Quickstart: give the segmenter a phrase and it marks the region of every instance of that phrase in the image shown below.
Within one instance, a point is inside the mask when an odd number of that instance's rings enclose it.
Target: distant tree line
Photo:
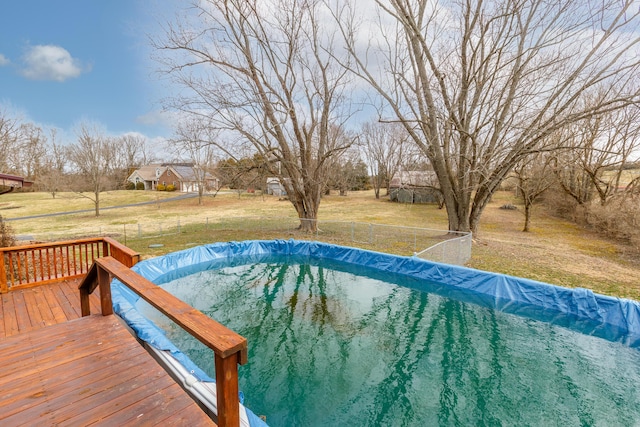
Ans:
[[[58,192],[71,191],[91,199],[94,204],[96,215],[99,215],[100,192],[125,188],[127,178],[133,170],[153,160],[147,139],[141,135],[129,134],[118,136],[109,136],[104,128],[99,124],[87,121],[79,123],[74,130],[75,141],[64,143],[58,140],[57,130],[53,129],[47,134],[39,127],[5,110],[0,110],[0,148],[3,154],[0,158],[0,172],[19,175],[33,182],[33,190],[48,192],[55,198]]]
[[[451,230],[477,232],[483,211],[496,191],[513,179],[525,205],[525,229],[529,229],[531,206],[551,189],[557,189],[568,202],[558,203],[559,208],[590,212],[635,197],[640,183],[626,172],[638,161],[638,111],[640,103],[640,11],[635,0],[473,1],[384,0],[327,2],[319,0],[273,0],[268,8],[259,0],[197,0],[164,26],[165,32],[153,41],[160,69],[180,90],[163,102],[179,118],[171,144],[176,153],[215,168],[225,184],[235,189],[264,188],[267,177],[278,177],[300,219],[300,229],[314,232],[322,196],[332,189],[342,194],[371,185],[379,198],[397,171],[426,168],[434,173]],[[135,140],[107,137],[102,129],[87,122],[78,126],[74,146],[62,146],[36,126],[0,113],[0,171],[22,174],[53,195],[62,184],[91,198],[98,208],[100,191],[121,186],[129,170],[150,158]],[[371,111],[364,124],[360,123],[363,110]]]
[[[329,2],[300,0],[276,0],[267,7],[257,0],[211,0],[195,2],[174,21],[166,24],[166,32],[155,41],[161,68],[182,90],[165,105],[210,129],[208,143],[238,160],[237,153],[257,153],[267,174],[284,178],[290,200],[301,220],[301,228],[312,227],[317,217],[321,196],[328,186],[347,189],[348,172],[331,176],[330,169],[365,161],[377,198],[393,174],[417,157],[435,173],[451,230],[477,231],[482,214],[493,194],[515,173],[520,179],[527,206],[548,183],[527,178],[533,174],[555,179],[580,204],[594,192],[605,202],[620,190],[608,177],[612,161],[617,167],[637,157],[631,130],[620,125],[636,114],[640,91],[639,11],[634,0],[568,0],[563,2],[498,0],[493,2],[470,1],[386,0]],[[375,109],[375,119],[358,130],[351,119],[364,108]],[[621,136],[601,133],[605,127]]]

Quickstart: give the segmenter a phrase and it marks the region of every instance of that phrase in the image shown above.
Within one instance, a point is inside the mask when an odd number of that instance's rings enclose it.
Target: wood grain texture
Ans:
[[[0,426],[27,425],[162,425],[187,426],[216,425],[168,375],[125,328],[117,316],[94,315],[44,327],[0,339]]]

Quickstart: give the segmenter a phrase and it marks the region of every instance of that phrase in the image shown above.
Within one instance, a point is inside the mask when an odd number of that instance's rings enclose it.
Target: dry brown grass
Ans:
[[[535,210],[531,233],[522,233],[523,219],[522,210],[514,211],[502,210],[498,208],[506,202],[515,203],[509,194],[502,193],[497,195],[494,200],[486,209],[480,232],[473,248],[473,255],[470,267],[509,274],[569,287],[584,287],[606,294],[640,300],[640,271],[638,254],[630,245],[607,238],[593,230],[588,230],[568,221],[550,216],[541,206]]]
[[[604,237],[593,231],[586,230],[570,222],[553,217],[537,206],[533,214],[532,231],[526,234],[521,231],[524,218],[519,202],[508,192],[497,193],[483,215],[479,233],[474,240],[473,253],[470,267],[518,276],[569,287],[585,287],[600,293],[640,300],[640,259],[630,246]],[[127,245],[149,257],[209,242],[279,237],[255,231],[221,230],[203,232],[202,227],[190,229],[190,223],[202,224],[208,219],[213,222],[218,218],[275,217],[295,218],[295,213],[289,202],[257,195],[219,194],[216,198],[207,197],[202,205],[198,205],[198,198],[131,208],[104,211],[98,219],[89,213],[11,222],[17,234],[56,233],[56,238],[63,238],[67,233],[76,232],[94,233],[100,228],[104,234],[113,231],[121,241],[123,228],[135,229],[136,224],[174,224],[179,220],[182,226],[182,233],[147,239],[136,239],[133,232],[128,233]],[[445,211],[431,205],[403,205],[375,199],[372,192],[351,193],[346,197],[330,196],[323,199],[320,209],[320,219],[363,222],[428,228],[445,229],[447,224]],[[24,195],[17,201],[4,195],[0,201],[5,207],[12,203],[21,205],[21,215],[16,215],[16,208],[2,211],[8,217],[24,216],[32,205],[37,210],[44,210],[33,205],[46,200],[46,196],[35,196],[34,202]],[[122,197],[130,201],[131,193],[144,193],[147,198],[155,195],[149,192],[123,192],[127,195],[111,194],[113,200]],[[498,209],[505,203],[516,204],[521,209],[513,211]],[[149,248],[149,243],[163,243],[163,248]]]

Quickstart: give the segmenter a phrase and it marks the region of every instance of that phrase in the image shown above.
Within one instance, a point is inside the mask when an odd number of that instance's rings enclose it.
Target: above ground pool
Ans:
[[[640,307],[637,302],[598,295],[584,289],[567,289],[527,280],[397,256],[313,242],[283,241],[255,241],[208,245],[141,262],[134,269],[189,304],[248,338],[250,363],[239,368],[239,379],[245,405],[273,426],[472,425],[636,425],[640,420]],[[214,375],[212,352],[121,286],[114,282],[114,306],[141,337],[155,346],[172,351],[188,369],[205,381]]]

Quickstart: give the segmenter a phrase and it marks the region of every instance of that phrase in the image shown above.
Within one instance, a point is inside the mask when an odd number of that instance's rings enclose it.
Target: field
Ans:
[[[202,206],[196,198],[160,203],[163,198],[176,197],[177,193],[130,191],[116,191],[102,194],[100,217],[96,218],[92,212],[9,221],[17,235],[62,240],[81,235],[109,234],[148,257],[183,249],[194,245],[222,241],[282,237],[263,232],[251,224],[259,218],[295,221],[295,213],[290,203],[271,196],[229,193],[206,197]],[[485,210],[479,232],[474,238],[472,258],[468,267],[529,278],[568,287],[585,287],[604,294],[640,300],[640,257],[636,248],[602,237],[595,232],[549,215],[539,206],[534,210],[531,233],[521,232],[524,218],[521,207],[510,192],[497,193]],[[320,209],[320,221],[338,220],[440,229],[445,230],[447,224],[445,212],[432,205],[403,205],[375,199],[372,192],[352,192],[346,197],[328,196],[323,199]],[[58,194],[55,199],[45,193],[17,193],[0,196],[0,215],[7,219],[94,208],[91,201],[75,194]],[[204,229],[203,225],[222,218],[242,220],[245,226],[231,230]],[[137,238],[139,231],[153,227],[166,231],[178,224],[180,233],[157,233],[153,238]],[[141,202],[151,202],[147,205],[113,209],[103,208]],[[499,210],[504,203],[516,204],[518,210]]]

